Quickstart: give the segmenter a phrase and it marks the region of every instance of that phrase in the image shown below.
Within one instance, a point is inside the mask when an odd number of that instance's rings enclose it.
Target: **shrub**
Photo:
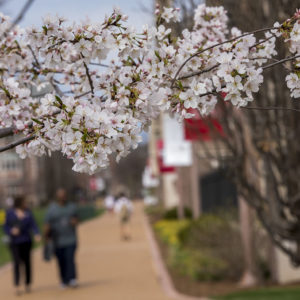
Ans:
[[[239,227],[233,226],[233,222],[227,219],[214,215],[208,214],[206,215],[202,215],[198,220],[190,222],[189,226],[187,226],[182,230],[179,233],[178,239],[180,244],[189,249],[197,249],[202,252],[207,253],[214,258],[226,262],[227,268],[224,274],[229,279],[236,279],[241,276],[243,269],[243,254],[240,236]]]
[[[190,221],[186,220],[162,220],[155,223],[154,227],[155,229],[162,241],[171,246],[179,247],[180,245],[179,237],[179,233],[186,227],[189,225]]]
[[[193,279],[204,281],[212,281],[224,279],[237,279],[241,275],[243,268],[243,260],[239,230],[237,226],[233,226],[233,222],[219,216],[208,214],[202,216],[197,220],[164,220],[160,221],[155,224],[155,229],[161,240],[168,245],[167,258],[168,265],[177,273],[188,276]]]
[[[228,268],[228,264],[223,260],[219,258],[215,257],[208,253],[203,252],[200,250],[180,248],[170,248],[169,264],[175,271],[182,275],[186,275],[191,278],[195,280],[204,281],[214,281],[224,279],[225,275]]]
[[[163,219],[170,220],[174,220],[178,219],[178,211],[177,206],[166,211],[163,216]],[[186,207],[184,209],[184,214],[186,219],[192,219],[192,212],[190,208]]]

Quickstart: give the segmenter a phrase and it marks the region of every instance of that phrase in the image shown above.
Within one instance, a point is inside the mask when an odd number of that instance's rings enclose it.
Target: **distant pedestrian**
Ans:
[[[4,227],[5,232],[9,238],[10,251],[11,251],[13,262],[14,283],[16,288],[16,294],[19,295],[21,294],[20,284],[21,274],[21,266],[25,273],[25,291],[30,293],[31,289],[32,275],[31,260],[32,238],[34,234],[36,241],[41,241],[39,230],[37,226],[36,222],[32,213],[28,208],[24,196],[15,198],[13,207],[7,211],[6,216]]]
[[[118,195],[117,200],[115,206],[115,212],[119,214],[120,222],[120,229],[121,239],[128,240],[131,238],[129,227],[129,223],[132,215],[133,207],[132,203],[126,196],[123,192]]]
[[[110,195],[112,194],[107,194],[107,195],[104,200],[104,204],[107,211],[111,213],[113,212],[115,203],[115,199],[114,196]]]
[[[45,219],[45,238],[47,239],[51,238],[54,245],[54,251],[57,259],[61,283],[61,287],[64,288],[68,286],[73,287],[78,287],[75,260],[75,254],[77,246],[77,239],[76,228],[78,221],[77,208],[75,204],[67,201],[67,194],[65,189],[61,188],[56,191],[56,201],[49,206]]]

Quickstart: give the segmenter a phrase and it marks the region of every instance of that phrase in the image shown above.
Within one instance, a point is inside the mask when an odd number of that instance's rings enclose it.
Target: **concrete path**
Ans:
[[[55,260],[48,264],[42,261],[40,249],[34,252],[34,279],[33,290],[31,294],[24,294],[20,297],[14,296],[12,285],[12,272],[11,268],[5,268],[0,271],[0,299],[8,300],[13,299],[52,300],[56,299],[89,300],[168,300],[163,291],[156,277],[153,266],[148,240],[146,239],[142,207],[140,204],[135,206],[135,211],[132,219],[131,226],[133,238],[130,242],[124,242],[120,240],[119,233],[118,220],[116,216],[107,214],[99,218],[87,222],[80,226],[79,230],[80,244],[77,255],[79,277],[80,287],[75,290],[60,290],[59,285]]]

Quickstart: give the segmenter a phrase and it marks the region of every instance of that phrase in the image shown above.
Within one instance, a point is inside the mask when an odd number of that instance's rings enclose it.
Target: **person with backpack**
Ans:
[[[31,211],[27,207],[26,201],[24,197],[20,196],[14,199],[13,207],[7,211],[4,226],[4,233],[7,235],[13,262],[14,283],[16,288],[16,294],[21,295],[20,284],[20,280],[22,276],[22,271],[24,271],[25,292],[31,292],[32,270],[31,263],[32,237],[34,236],[37,242],[41,240],[40,233],[33,215]]]
[[[120,223],[120,229],[121,239],[125,240],[129,240],[131,237],[129,228],[129,224],[131,217],[133,209],[133,207],[132,203],[126,196],[124,192],[122,192],[118,195],[116,203],[114,208],[116,213],[119,215]]]

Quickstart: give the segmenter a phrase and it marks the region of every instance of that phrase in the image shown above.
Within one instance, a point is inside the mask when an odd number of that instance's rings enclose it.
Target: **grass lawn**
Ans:
[[[93,208],[91,207],[93,206],[86,205],[88,206],[83,206],[79,208],[79,212],[80,218],[83,221],[96,217],[101,215],[104,211],[103,209]],[[2,242],[2,241],[4,234],[2,228],[0,228],[0,266],[10,261],[11,259],[9,251],[8,246]],[[36,208],[32,210],[39,228],[42,231],[43,222],[46,211],[46,209],[44,208]],[[35,244],[35,247],[39,246],[41,243],[37,244]]]
[[[256,290],[235,292],[236,293],[229,294],[225,296],[214,297],[214,299],[219,300],[274,300],[299,300],[300,298],[300,287],[294,287],[296,286],[292,287],[281,287],[265,288],[261,288]]]
[[[4,244],[3,244],[2,240],[4,235],[1,229],[0,231],[0,266],[9,261],[10,260],[10,256],[7,246]]]

